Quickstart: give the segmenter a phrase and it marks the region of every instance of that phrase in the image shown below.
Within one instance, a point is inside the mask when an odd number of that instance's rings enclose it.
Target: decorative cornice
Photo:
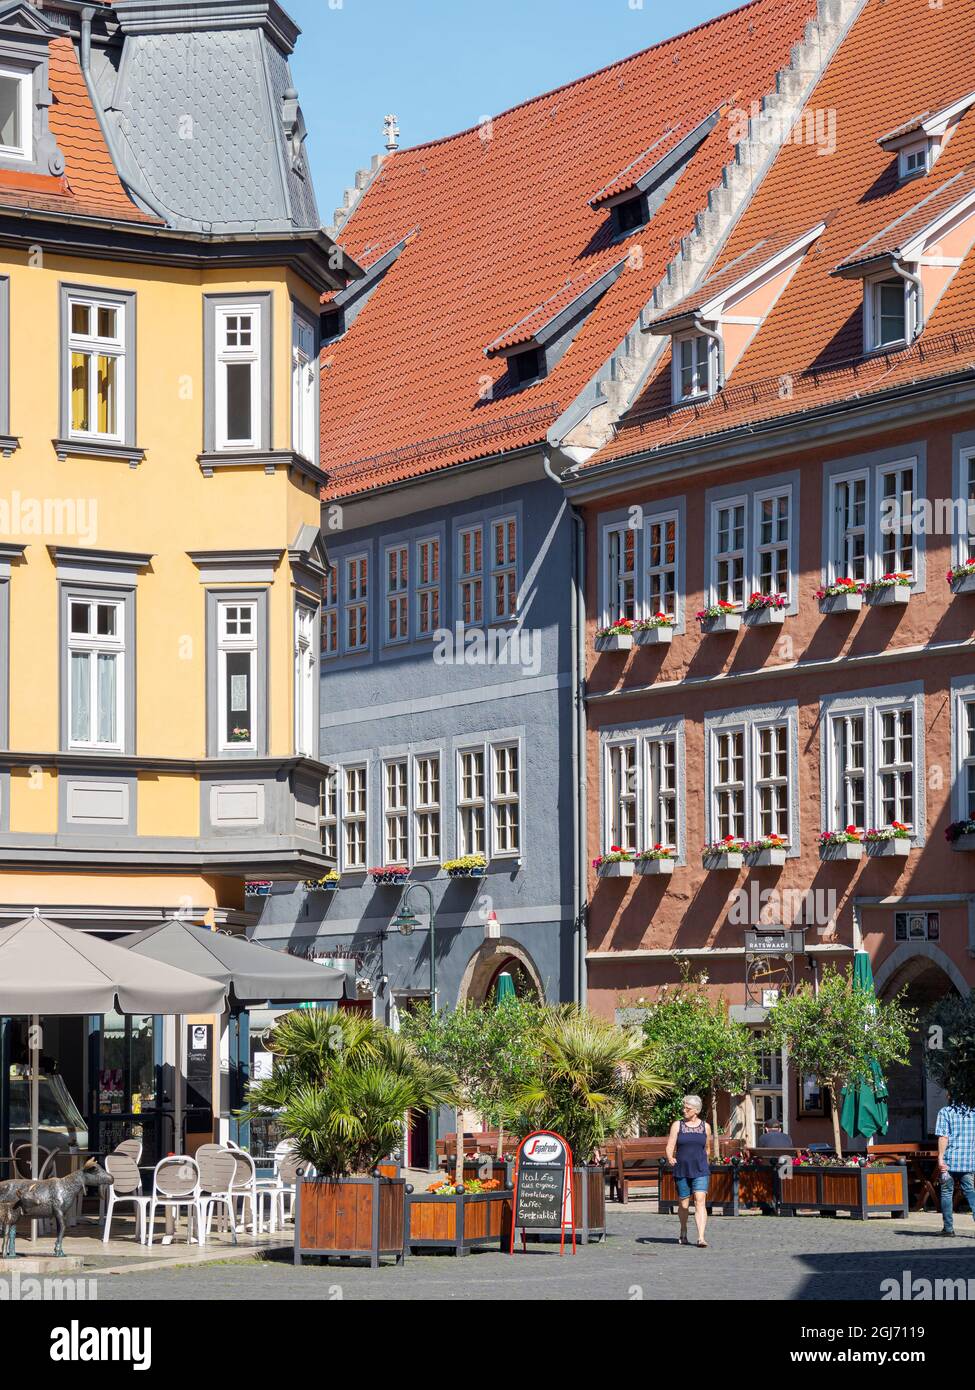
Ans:
[[[48,550],[55,564],[59,579],[99,579],[134,583],[138,574],[146,570],[154,557],[151,553],[131,552],[118,552],[87,547],[72,547],[49,545]]]
[[[223,30],[237,28],[261,28],[286,56],[293,51],[300,29],[285,11],[273,0],[116,0],[114,8],[121,29],[126,35]]]
[[[20,446],[20,437],[14,436],[7,434],[0,434],[0,452],[5,457],[10,457]]]
[[[207,584],[232,583],[271,583],[284,552],[281,548],[268,549],[204,551],[186,552],[189,558],[200,572],[200,582]]]
[[[145,451],[142,447],[116,444],[94,440],[84,440],[73,438],[54,438],[52,442],[59,460],[63,460],[69,457],[100,458],[127,461],[132,468],[136,467],[145,459]]]
[[[273,475],[281,467],[287,468],[289,472],[306,478],[317,486],[326,486],[329,476],[320,468],[293,450],[232,451],[209,451],[197,455],[199,465],[204,477],[212,477],[215,472],[228,469],[261,468],[269,475]]]

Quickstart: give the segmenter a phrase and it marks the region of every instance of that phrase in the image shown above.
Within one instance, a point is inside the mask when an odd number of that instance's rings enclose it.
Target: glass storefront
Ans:
[[[171,1148],[170,1135],[163,1135],[162,1077],[162,1019],[158,1016],[109,1014],[90,1020],[89,1049],[89,1109],[92,1149],[97,1152],[109,1152],[124,1138],[139,1138],[143,1145],[143,1164],[155,1163],[163,1154],[163,1142]]]

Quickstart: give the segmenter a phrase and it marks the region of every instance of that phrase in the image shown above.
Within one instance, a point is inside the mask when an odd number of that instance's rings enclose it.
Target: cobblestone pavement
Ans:
[[[495,1251],[475,1252],[461,1260],[442,1254],[410,1258],[405,1268],[309,1264],[297,1269],[285,1258],[166,1269],[98,1278],[98,1300],[244,1300],[366,1299],[433,1300],[505,1299],[510,1300],[655,1300],[737,1299],[760,1300],[881,1300],[883,1280],[910,1278],[972,1280],[969,1297],[975,1296],[975,1223],[967,1216],[957,1216],[955,1240],[940,1239],[938,1218],[852,1220],[848,1218],[715,1217],[708,1225],[708,1249],[676,1245],[677,1220],[634,1206],[610,1209],[608,1239],[560,1258],[557,1247],[535,1246],[513,1258]]]

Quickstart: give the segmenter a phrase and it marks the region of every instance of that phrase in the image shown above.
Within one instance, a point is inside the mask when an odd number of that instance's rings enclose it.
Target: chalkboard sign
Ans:
[[[571,1181],[572,1157],[568,1144],[562,1137],[552,1132],[538,1131],[527,1136],[520,1144],[517,1152],[514,1179],[514,1217],[512,1226],[511,1247],[513,1251],[515,1228],[521,1228],[524,1245],[525,1230],[561,1232],[563,1249],[566,1228],[572,1232],[573,1251],[575,1244]]]
[[[186,1028],[186,1132],[195,1134],[211,1132],[213,1123],[212,1025],[188,1024]]]

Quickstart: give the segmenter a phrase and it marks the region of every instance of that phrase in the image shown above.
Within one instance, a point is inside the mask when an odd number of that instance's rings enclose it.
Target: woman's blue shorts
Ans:
[[[679,1177],[675,1178],[678,1197],[683,1200],[689,1198],[692,1192],[707,1192],[710,1179],[706,1176],[700,1176],[689,1179]]]

